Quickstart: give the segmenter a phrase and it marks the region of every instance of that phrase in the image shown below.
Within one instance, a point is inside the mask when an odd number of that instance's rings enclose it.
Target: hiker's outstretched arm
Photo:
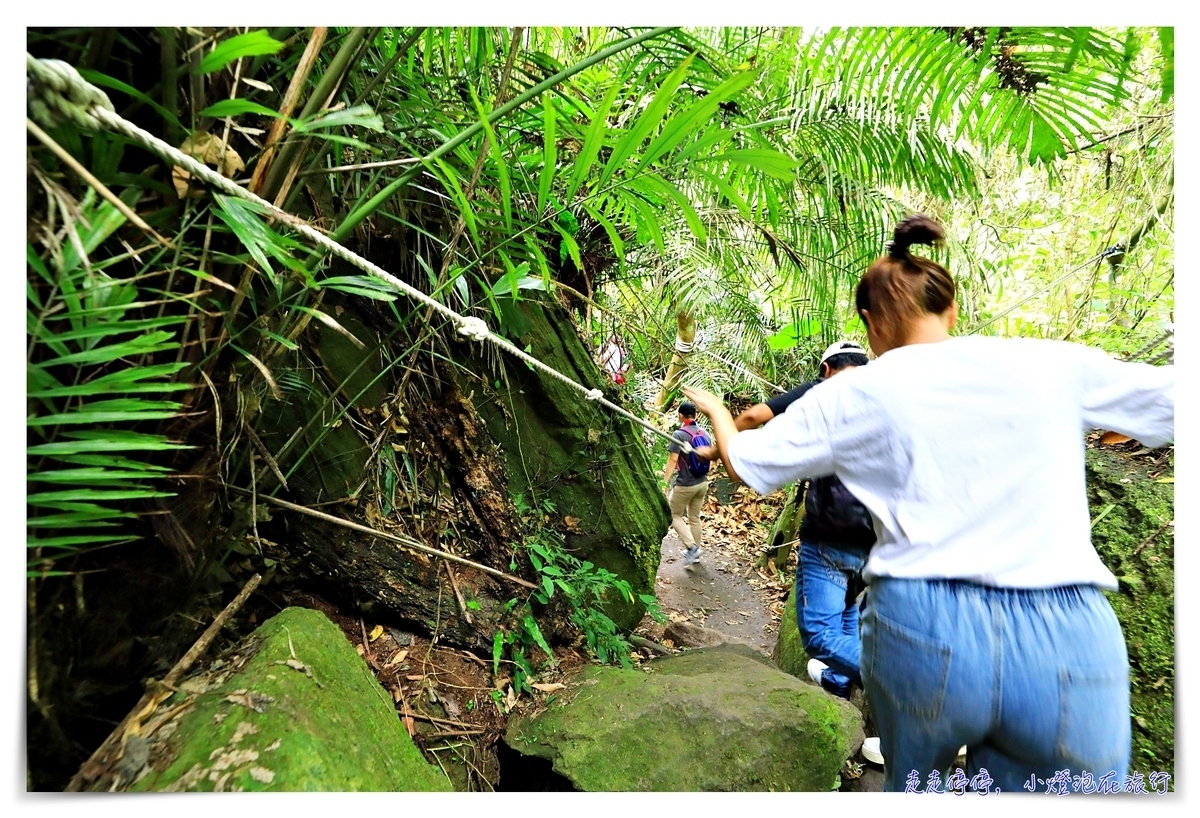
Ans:
[[[756,428],[764,424],[773,418],[774,414],[770,407],[765,403],[758,403],[739,414],[734,420],[736,428],[740,431]]]
[[[730,412],[716,396],[704,390],[685,386],[682,391],[695,405],[698,411],[708,417],[711,424],[716,445],[729,477],[736,482],[742,482],[732,466],[728,457],[728,443],[740,432]]]

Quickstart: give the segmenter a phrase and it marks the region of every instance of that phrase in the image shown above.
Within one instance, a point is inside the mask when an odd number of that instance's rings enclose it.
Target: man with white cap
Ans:
[[[805,651],[811,658],[807,669],[811,679],[832,694],[848,699],[853,685],[862,686],[859,664],[861,653],[857,598],[865,586],[860,573],[876,537],[869,511],[852,495],[835,475],[810,480],[805,502],[805,513],[799,533],[800,543],[795,592],[798,625]],[[869,363],[864,347],[851,341],[839,341],[829,346],[820,360],[820,377],[743,411],[734,421],[739,431],[758,427],[783,412],[809,390],[841,372]],[[868,738],[863,747],[864,758],[882,764],[877,738]]]

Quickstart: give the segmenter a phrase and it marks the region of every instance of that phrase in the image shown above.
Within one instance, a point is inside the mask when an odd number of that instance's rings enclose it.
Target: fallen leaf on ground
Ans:
[[[260,713],[266,712],[268,704],[274,701],[274,697],[252,691],[248,691],[244,690],[238,690],[226,696],[225,700],[248,708]]]
[[[242,721],[238,723],[233,736],[229,741],[230,745],[237,745],[246,734],[254,734],[258,732],[256,727],[251,723]]]
[[[369,641],[374,642],[383,635],[384,629],[382,625],[376,625],[371,632],[369,636]]]
[[[271,783],[275,776],[274,772],[260,766],[253,766],[248,771],[250,776],[257,781],[264,783]]]
[[[556,683],[535,683],[530,686],[537,690],[548,693],[566,688],[566,684]]]

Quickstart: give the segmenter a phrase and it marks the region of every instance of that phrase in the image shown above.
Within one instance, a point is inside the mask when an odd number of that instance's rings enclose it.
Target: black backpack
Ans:
[[[689,473],[694,477],[702,477],[707,475],[711,465],[710,461],[700,458],[693,452],[687,453],[680,453],[679,466],[681,470],[686,467]],[[686,424],[681,430],[687,432],[691,438],[690,443],[693,449],[703,446],[711,446],[712,442],[705,431],[697,426],[693,427],[697,430],[693,433]]]

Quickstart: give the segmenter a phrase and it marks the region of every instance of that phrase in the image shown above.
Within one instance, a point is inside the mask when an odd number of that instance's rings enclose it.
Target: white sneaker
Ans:
[[[822,672],[829,667],[824,663],[815,659],[810,659],[807,665],[807,672],[813,682],[821,687]]]
[[[873,763],[881,765],[884,763],[884,758],[881,753],[880,748],[880,741],[879,737],[869,737],[864,740],[861,750],[864,759]]]

